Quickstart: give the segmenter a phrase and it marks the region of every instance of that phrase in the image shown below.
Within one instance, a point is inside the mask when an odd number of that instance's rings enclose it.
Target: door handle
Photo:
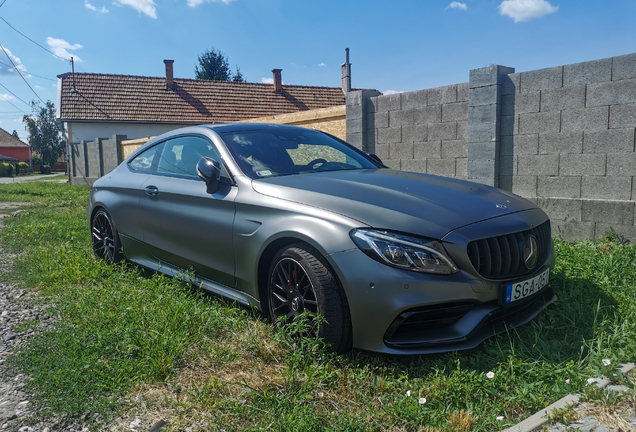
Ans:
[[[145,191],[146,195],[151,196],[156,196],[158,193],[159,192],[157,187],[155,186],[147,186],[145,189]]]

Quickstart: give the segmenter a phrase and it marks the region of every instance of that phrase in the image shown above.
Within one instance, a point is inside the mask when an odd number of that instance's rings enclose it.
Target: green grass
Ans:
[[[192,425],[211,430],[302,430],[491,431],[504,429],[570,392],[584,390],[588,376],[611,375],[613,366],[603,366],[602,359],[610,359],[613,365],[636,359],[636,246],[611,238],[603,242],[557,243],[558,261],[551,280],[560,300],[526,326],[488,340],[473,350],[428,356],[396,357],[356,351],[340,356],[329,353],[318,340],[288,337],[294,330],[275,332],[262,315],[197,291],[183,283],[127,264],[110,267],[92,257],[85,213],[89,189],[65,184],[31,182],[0,186],[0,201],[31,203],[14,217],[5,218],[0,240],[6,250],[20,252],[11,278],[17,283],[36,291],[58,319],[56,330],[34,338],[27,349],[9,360],[16,370],[32,375],[29,386],[39,394],[35,403],[48,408],[48,412],[75,415],[97,413],[106,420],[128,413],[166,419],[174,430]],[[38,324],[31,322],[22,325],[25,331]]]

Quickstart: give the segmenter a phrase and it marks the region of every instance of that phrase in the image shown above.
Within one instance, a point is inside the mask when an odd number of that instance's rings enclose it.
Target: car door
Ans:
[[[185,135],[172,138],[164,141],[156,172],[150,175],[142,184],[139,205],[139,213],[143,234],[143,241],[154,256],[160,260],[186,270],[193,268],[196,274],[226,286],[235,287],[232,235],[237,187],[228,180],[222,180],[218,191],[212,194],[206,193],[206,184],[196,174],[196,164],[201,157],[206,156],[214,158],[222,165],[222,161],[212,142],[202,136]]]

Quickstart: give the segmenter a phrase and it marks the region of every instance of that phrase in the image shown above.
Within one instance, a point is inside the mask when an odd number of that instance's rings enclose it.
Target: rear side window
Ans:
[[[157,172],[158,165],[160,161],[161,154],[163,149],[164,143],[161,143],[142,152],[129,162],[129,167],[135,171],[141,172],[152,173]]]

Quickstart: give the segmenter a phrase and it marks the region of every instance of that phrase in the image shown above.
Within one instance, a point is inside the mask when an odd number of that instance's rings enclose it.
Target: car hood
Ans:
[[[387,169],[322,172],[260,179],[251,182],[255,191],[262,194],[328,210],[350,217],[374,228],[401,231],[440,239],[450,231],[466,225],[520,211],[536,208],[530,201],[498,189],[470,182],[431,175],[411,173]]]

